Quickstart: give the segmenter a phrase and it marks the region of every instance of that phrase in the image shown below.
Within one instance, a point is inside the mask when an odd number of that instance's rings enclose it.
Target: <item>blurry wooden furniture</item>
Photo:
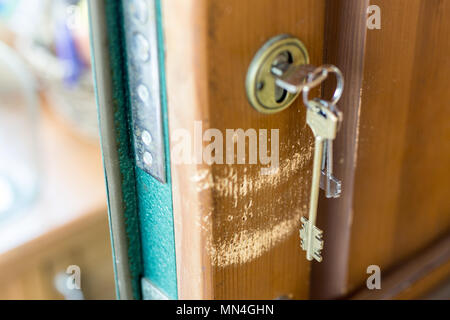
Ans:
[[[81,288],[86,299],[111,299],[115,298],[113,269],[109,236],[105,189],[100,149],[98,143],[84,141],[72,132],[45,107],[40,122],[41,164],[41,182],[40,191],[35,202],[23,212],[0,223],[0,299],[57,299],[62,297],[55,288],[54,283],[56,274],[66,271],[68,265],[78,265],[81,270]]]

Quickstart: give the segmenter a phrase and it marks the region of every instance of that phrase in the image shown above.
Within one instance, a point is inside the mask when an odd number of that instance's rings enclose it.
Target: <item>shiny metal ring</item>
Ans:
[[[337,85],[331,101],[327,103],[332,106],[336,105],[342,96],[344,88],[344,78],[342,73],[339,68],[333,65],[325,65],[318,68],[313,72],[309,74],[307,79],[307,83],[303,89],[303,100],[305,105],[309,107],[309,97],[308,97],[310,89],[318,85],[324,81],[330,73],[336,73]]]
[[[328,68],[320,67],[318,67],[312,72],[308,74],[306,87],[309,88],[306,90],[308,90],[315,87],[320,85],[321,83],[327,79],[328,75]]]

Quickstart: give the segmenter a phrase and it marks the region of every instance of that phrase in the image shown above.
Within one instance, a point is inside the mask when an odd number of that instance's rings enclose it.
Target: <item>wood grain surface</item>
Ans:
[[[345,114],[344,125],[336,141],[336,176],[344,181],[343,197],[338,200],[320,200],[318,226],[325,231],[324,263],[313,263],[312,298],[336,298],[343,297],[365,285],[368,265],[379,265],[383,273],[388,273],[404,262],[412,259],[450,231],[450,198],[448,194],[450,147],[446,142],[450,138],[448,78],[450,63],[444,53],[450,51],[450,0],[399,0],[281,1],[263,0],[186,1],[181,4],[173,0],[165,2],[163,7],[166,42],[170,134],[181,127],[193,133],[194,121],[201,120],[204,129],[280,129],[280,169],[276,175],[262,176],[258,165],[173,165],[175,226],[177,246],[178,279],[180,298],[308,298],[310,286],[310,266],[299,247],[298,230],[300,217],[307,214],[311,169],[312,136],[305,123],[304,109],[300,101],[281,113],[268,116],[254,111],[247,102],[244,85],[247,68],[256,51],[270,38],[281,33],[290,33],[305,42],[313,64],[334,63],[343,70],[346,81],[345,95],[339,105]],[[366,26],[368,5],[378,5],[381,10],[381,30],[368,30]],[[434,279],[432,275],[419,286],[427,287]],[[323,88],[326,96],[331,83]]]
[[[360,116],[356,127],[358,135],[355,151],[354,181],[344,181],[344,197],[351,197],[350,206],[342,208],[346,212],[334,212],[349,217],[347,226],[336,226],[335,235],[342,234],[348,243],[348,251],[343,258],[326,252],[325,264],[317,268],[317,279],[334,269],[345,270],[336,286],[330,287],[324,282],[317,281],[314,296],[321,298],[339,297],[364,286],[368,276],[366,270],[369,265],[380,265],[382,272],[387,272],[407,259],[411,259],[450,231],[450,199],[447,186],[450,175],[448,164],[450,160],[450,128],[448,120],[450,114],[448,82],[450,69],[450,62],[445,53],[450,51],[450,22],[450,1],[440,0],[371,0],[370,4],[380,6],[382,21],[381,30],[367,30],[362,74],[363,80],[360,95]],[[342,17],[335,17],[342,35],[348,22]],[[331,55],[338,64],[342,61],[342,50],[336,50]],[[352,34],[348,33],[341,45],[350,48]],[[346,189],[349,183],[353,184],[352,194],[348,196]],[[350,238],[345,237],[347,228],[351,228]],[[352,72],[361,70],[351,67]],[[354,106],[343,106],[347,109]]]
[[[324,238],[323,263],[313,263],[311,297],[335,297],[343,294],[348,270],[347,265],[349,255],[353,198],[355,185],[354,184],[355,168],[357,164],[357,152],[359,133],[358,129],[361,106],[360,94],[363,82],[366,35],[366,13],[370,0],[330,0],[326,2],[325,62],[339,67],[343,73],[345,80],[345,88],[343,96],[338,105],[344,116],[343,123],[333,144],[334,152],[334,175],[342,181],[342,196],[338,199],[327,199],[321,195],[318,213],[318,224],[324,231]],[[332,96],[335,85],[331,80],[324,84],[324,96],[328,97]]]
[[[382,275],[382,283],[381,290],[369,290],[365,287],[350,296],[351,299],[367,300],[368,299],[378,300],[385,299],[399,299],[404,300],[409,299],[426,298],[432,291],[446,283],[450,276],[450,234],[427,248],[421,253],[408,261],[404,261],[396,268],[390,272]]]
[[[169,119],[171,135],[176,129],[184,128],[192,132],[195,120],[201,120],[204,128],[217,128],[225,135],[225,129],[279,129],[280,149],[280,169],[276,174],[260,175],[261,165],[181,165],[173,164],[174,209],[177,251],[179,298],[250,299],[254,298],[273,299],[281,296],[298,299],[309,298],[309,265],[300,246],[298,233],[301,215],[307,215],[311,174],[312,134],[306,125],[304,107],[299,100],[287,110],[274,115],[264,115],[254,110],[247,101],[245,90],[245,79],[248,67],[257,50],[269,39],[281,33],[290,33],[303,41],[308,49],[313,64],[322,64],[323,57],[325,0],[261,0],[185,1],[181,3],[173,0],[163,2],[166,47]]]

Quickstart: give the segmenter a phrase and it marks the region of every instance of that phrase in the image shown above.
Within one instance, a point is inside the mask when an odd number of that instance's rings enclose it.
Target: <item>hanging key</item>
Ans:
[[[322,166],[320,182],[320,188],[325,191],[325,196],[328,198],[340,198],[342,188],[340,180],[334,177],[333,172],[333,141],[325,140],[324,143],[324,147],[325,151],[323,153],[322,162]]]
[[[341,182],[333,176],[333,143],[342,119],[342,113],[337,109],[336,104],[343,93],[343,75],[337,67],[328,65],[317,68],[311,65],[302,65],[296,66],[284,61],[274,65],[271,70],[276,79],[276,85],[292,94],[302,91],[305,104],[307,108],[307,123],[310,127],[315,137],[315,141],[311,193],[308,219],[302,216],[301,221],[302,227],[300,231],[301,245],[302,249],[306,251],[307,259],[322,262],[321,252],[323,248],[323,232],[315,226],[317,213],[319,190],[323,189],[327,198],[338,198],[341,193]],[[319,99],[309,100],[308,95],[310,89],[319,85],[327,78],[329,73],[335,73],[337,78],[337,86],[331,102]]]
[[[325,191],[325,196],[328,198],[339,198],[341,194],[341,181],[333,176],[333,140],[327,139],[324,143],[324,150],[322,158],[322,168],[320,182],[320,188]],[[339,111],[336,106],[330,104],[326,101],[317,99],[322,103],[327,106],[337,116],[338,120],[337,130],[339,130],[340,125],[342,121],[342,112]]]
[[[323,152],[325,141],[331,141],[335,139],[339,120],[338,116],[332,111],[330,107],[319,100],[315,99],[308,102],[308,106],[306,120],[314,135],[315,139],[313,167],[309,213],[308,219],[302,217],[302,228],[300,231],[301,243],[302,249],[306,251],[307,259],[312,260],[322,261],[321,251],[323,248],[323,242],[322,238],[323,232],[315,226],[316,221],[322,164]]]
[[[333,72],[340,73],[336,67],[330,66],[316,67],[308,64],[296,66],[284,61],[273,66],[271,70],[272,74],[276,77],[276,85],[291,93],[296,93],[303,90],[307,86],[310,88],[320,85],[328,76],[328,72]],[[339,198],[341,194],[342,185],[340,180],[334,177],[333,172],[333,144],[332,140],[326,140],[324,146],[325,151],[322,158],[322,167],[320,179],[320,188],[325,191],[326,198]],[[320,102],[327,105],[338,117],[339,125],[342,120],[342,113],[334,106],[335,101],[331,103],[320,99]]]
[[[327,198],[338,198],[341,193],[341,182],[333,176],[333,143],[343,115],[335,106],[342,96],[344,87],[344,78],[341,71],[335,65],[325,65],[318,67],[309,64],[309,57],[305,46],[301,41],[288,35],[283,34],[270,39],[256,54],[249,67],[246,79],[246,91],[249,102],[256,110],[265,114],[273,114],[282,111],[290,106],[301,92],[303,92],[303,101],[307,109],[307,122],[315,137],[315,142],[309,216],[301,218],[302,227],[300,231],[301,247],[306,251],[307,259],[321,261],[322,259],[321,253],[324,244],[322,230],[316,227],[316,219],[319,193],[320,189],[324,190]],[[330,74],[334,74],[336,78],[336,88],[330,101],[317,99],[309,100],[308,95],[312,88],[318,87],[327,79]]]

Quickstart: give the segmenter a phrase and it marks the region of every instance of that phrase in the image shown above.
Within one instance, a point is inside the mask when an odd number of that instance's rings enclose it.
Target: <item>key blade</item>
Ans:
[[[302,227],[300,230],[301,247],[305,252],[307,250],[308,232],[308,220],[302,216],[301,219]]]
[[[317,260],[315,261],[322,262],[322,259],[321,252],[314,252],[313,257]]]
[[[313,65],[295,65],[283,63],[272,67],[272,74],[274,74],[276,78],[275,84],[280,87],[293,94],[295,94],[301,91],[305,85],[308,75],[316,69]]]
[[[342,188],[342,184],[340,180],[336,178],[332,175],[328,177],[326,172],[322,170],[320,181],[320,188],[325,191],[325,194],[326,198],[338,198],[341,196]],[[329,184],[327,183],[328,181],[329,179]]]

